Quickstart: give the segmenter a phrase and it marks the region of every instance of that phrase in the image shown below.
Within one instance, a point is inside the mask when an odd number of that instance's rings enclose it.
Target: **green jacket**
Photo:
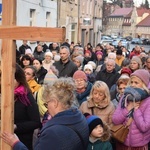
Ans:
[[[89,141],[88,147],[87,150],[113,150],[111,143],[108,141],[103,141],[103,142],[99,140],[97,140],[97,141],[93,143]]]

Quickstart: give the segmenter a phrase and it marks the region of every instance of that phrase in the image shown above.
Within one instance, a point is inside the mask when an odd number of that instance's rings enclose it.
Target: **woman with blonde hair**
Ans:
[[[103,121],[109,125],[110,127],[112,124],[112,115],[115,109],[114,105],[113,104],[110,100],[110,94],[108,86],[102,81],[96,81],[93,86],[90,93],[89,98],[88,97],[87,101],[83,102],[80,107],[81,112],[84,114],[84,113],[88,113],[92,115],[96,115],[100,117],[102,120]]]
[[[122,98],[119,102],[119,104],[112,117],[113,122],[115,125],[124,124],[128,124],[129,126],[129,132],[124,142],[125,143],[121,143],[117,142],[116,146],[116,150],[143,150],[148,150],[148,143],[150,140],[150,116],[149,118],[150,110],[150,93],[149,89],[150,81],[150,75],[148,71],[144,69],[138,69],[133,74],[132,72],[131,77],[129,81],[129,85],[130,86],[125,89],[124,94]]]

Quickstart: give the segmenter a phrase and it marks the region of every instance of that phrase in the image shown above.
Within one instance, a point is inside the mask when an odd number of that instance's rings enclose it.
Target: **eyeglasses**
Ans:
[[[43,104],[47,109],[48,107],[48,103],[54,99],[52,99],[48,101]]]
[[[85,81],[83,80],[75,80],[75,83],[83,83]]]
[[[49,102],[43,104],[47,109],[48,107],[48,103]]]
[[[28,72],[25,72],[25,76],[26,75],[32,76],[32,74]]]

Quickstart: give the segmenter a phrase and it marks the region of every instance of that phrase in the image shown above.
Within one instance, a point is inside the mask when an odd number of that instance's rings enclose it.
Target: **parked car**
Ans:
[[[125,39],[123,38],[119,39],[121,38],[113,40],[112,45],[115,45],[113,46],[117,47],[119,42],[121,41],[122,45],[123,46],[127,48],[128,50],[129,48],[129,42]]]
[[[132,37],[131,36],[127,36],[124,38],[128,41],[132,41]]]
[[[143,43],[143,41],[139,38],[133,38],[131,42],[131,44],[137,44],[142,45]]]
[[[114,42],[113,41],[113,39],[111,37],[107,36],[102,36],[100,43],[101,44],[106,44]]]
[[[150,39],[146,38],[143,38],[142,41],[143,41],[143,45],[150,45]]]

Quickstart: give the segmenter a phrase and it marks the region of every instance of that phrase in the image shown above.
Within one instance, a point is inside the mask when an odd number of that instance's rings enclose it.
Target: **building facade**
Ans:
[[[102,29],[102,15],[103,1],[99,0],[80,0],[79,7],[79,40],[82,44],[82,46],[84,46],[88,43],[90,43],[95,46],[96,44],[100,42],[100,38]]]

